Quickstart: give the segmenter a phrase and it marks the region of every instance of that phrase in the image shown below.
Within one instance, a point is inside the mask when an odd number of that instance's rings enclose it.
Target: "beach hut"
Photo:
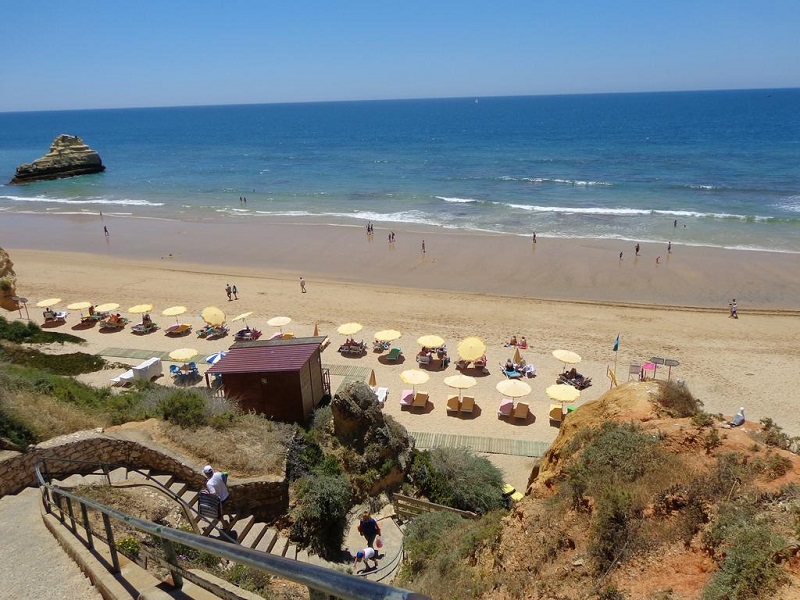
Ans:
[[[330,396],[330,379],[328,371],[322,367],[321,354],[328,338],[322,337],[301,338],[248,341],[238,342],[231,346],[227,354],[206,371],[206,384],[212,388],[211,376],[221,378],[220,390],[226,397],[236,401],[243,410],[251,410],[275,420],[285,422],[306,423],[324,397]]]

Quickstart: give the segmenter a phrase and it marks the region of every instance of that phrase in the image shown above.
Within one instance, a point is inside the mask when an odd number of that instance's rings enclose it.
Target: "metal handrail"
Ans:
[[[88,526],[87,507],[102,513],[114,570],[119,572],[119,564],[109,518],[123,522],[130,527],[161,540],[176,587],[182,587],[182,570],[178,563],[173,544],[179,544],[226,559],[305,586],[311,590],[328,594],[346,600],[429,600],[425,596],[337,571],[277,556],[270,555],[244,547],[163,526],[138,518],[59,488],[46,481],[41,470],[40,461],[35,464],[35,474],[41,488],[46,512],[50,513],[52,508],[49,493],[66,500],[74,531],[73,501],[80,505],[87,534],[87,545],[92,548],[91,530]]]
[[[109,485],[111,484],[109,472],[118,468],[125,468],[128,473],[136,473],[143,476],[151,486],[174,501],[179,504],[186,517],[195,529],[197,521],[202,519],[222,537],[233,543],[239,543],[237,539],[229,535],[225,530],[220,528],[216,523],[200,513],[170,489],[151,476],[149,472],[145,472],[137,468],[132,468],[124,463],[111,463],[54,457],[44,457],[40,462],[47,467],[47,463],[54,461],[96,466],[101,469]],[[47,473],[51,478],[68,473],[52,473],[48,468]]]

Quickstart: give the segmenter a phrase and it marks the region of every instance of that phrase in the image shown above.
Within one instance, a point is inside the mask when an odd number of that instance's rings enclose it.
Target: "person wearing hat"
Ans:
[[[359,562],[363,560],[366,567],[366,569],[373,569],[378,567],[377,552],[372,547],[368,547],[357,551],[353,566],[353,570],[355,571]],[[375,563],[371,568],[369,562],[371,560]]]
[[[224,517],[224,503],[229,497],[229,493],[222,473],[214,471],[211,465],[206,465],[203,469],[203,473],[207,480],[203,492],[217,497],[220,502],[220,516],[224,526],[226,525]]]

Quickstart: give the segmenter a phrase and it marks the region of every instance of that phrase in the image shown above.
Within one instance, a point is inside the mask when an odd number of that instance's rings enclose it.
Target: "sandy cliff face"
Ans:
[[[6,251],[0,248],[0,306],[6,310],[11,311],[19,309],[18,304],[12,298],[16,296],[16,276],[13,268],[13,264]]]
[[[48,153],[29,164],[20,165],[16,170],[16,175],[9,183],[14,184],[20,184],[40,180],[54,179],[101,172],[105,169],[99,154],[85,144],[81,138],[61,133],[53,142]]]

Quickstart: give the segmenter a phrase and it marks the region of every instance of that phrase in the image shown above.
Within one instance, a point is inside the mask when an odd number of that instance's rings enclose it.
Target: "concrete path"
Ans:
[[[0,498],[0,600],[53,600],[72,599],[101,600],[101,596],[82,573],[76,563],[71,560],[43,524],[39,506],[39,493],[37,489],[28,488],[16,496],[7,496]]]

